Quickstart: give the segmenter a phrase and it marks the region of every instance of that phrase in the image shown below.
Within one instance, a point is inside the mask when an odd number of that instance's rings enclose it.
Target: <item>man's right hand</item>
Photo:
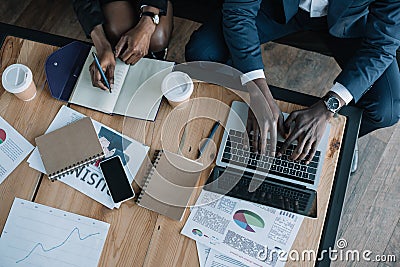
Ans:
[[[247,130],[250,136],[254,150],[262,154],[266,154],[267,143],[270,144],[271,148],[268,152],[271,156],[275,156],[276,151],[277,135],[278,131],[283,137],[285,134],[284,121],[283,114],[273,98],[265,79],[257,79],[252,83],[248,84],[250,97],[250,107],[247,125]],[[268,132],[269,134],[269,141],[268,138]]]

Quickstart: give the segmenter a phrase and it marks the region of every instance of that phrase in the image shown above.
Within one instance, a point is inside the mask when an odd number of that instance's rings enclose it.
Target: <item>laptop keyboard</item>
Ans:
[[[245,133],[231,129],[229,133],[228,137],[222,158],[222,162],[228,163],[254,170],[256,170],[275,175],[310,184],[314,184],[315,179],[320,158],[320,151],[316,151],[315,155],[308,165],[303,161],[294,161],[289,159],[289,157],[293,152],[296,147],[295,145],[290,145],[282,156],[274,158],[254,152],[251,146],[247,149],[243,146],[244,142]],[[278,151],[284,142],[278,141],[276,151]],[[270,150],[270,145],[267,145],[267,151]]]
[[[278,184],[265,179],[255,192],[248,192],[249,185],[253,177],[245,175],[239,177],[235,174],[230,172],[225,172],[222,170],[214,169],[214,170],[206,184],[213,183],[209,185],[206,185],[204,189],[227,195],[233,197],[260,204],[270,206],[305,215],[310,215],[310,207],[308,203],[312,202],[316,197],[315,193],[308,189],[301,190],[288,186]]]

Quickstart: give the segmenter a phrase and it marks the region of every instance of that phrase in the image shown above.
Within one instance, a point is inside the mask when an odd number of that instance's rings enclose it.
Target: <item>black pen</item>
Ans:
[[[199,151],[198,158],[201,157],[201,156],[208,144],[211,139],[212,139],[216,132],[220,124],[220,123],[219,119],[213,126],[211,131],[209,135],[206,140],[200,148]]]

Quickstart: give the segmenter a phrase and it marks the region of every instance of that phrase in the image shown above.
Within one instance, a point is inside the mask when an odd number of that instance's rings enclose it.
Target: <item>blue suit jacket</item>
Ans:
[[[396,57],[396,51],[400,45],[400,0],[329,0],[327,20],[330,34],[341,38],[363,38],[362,46],[343,69],[336,80],[347,88],[357,102],[361,97],[383,73]],[[244,73],[258,69],[263,69],[260,46],[255,20],[257,14],[260,9],[280,23],[287,23],[298,11],[299,0],[225,0],[223,7],[223,25],[225,39],[231,54],[234,66]]]

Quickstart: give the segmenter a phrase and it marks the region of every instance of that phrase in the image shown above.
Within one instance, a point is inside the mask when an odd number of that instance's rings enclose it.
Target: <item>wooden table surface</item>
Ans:
[[[187,211],[182,222],[177,222],[151,211],[138,206],[132,201],[124,202],[118,210],[110,210],[78,191],[60,182],[51,183],[47,177],[32,169],[25,160],[0,186],[0,232],[3,228],[15,196],[21,198],[107,222],[111,225],[100,261],[98,266],[199,266],[195,241],[179,234],[189,214]],[[70,107],[138,141],[150,146],[150,156],[156,150],[161,148],[174,152],[180,151],[185,157],[196,159],[199,145],[202,139],[206,138],[216,118],[225,123],[229,112],[229,107],[232,101],[241,99],[237,94],[220,86],[196,82],[192,100],[186,108],[181,110],[173,110],[164,100],[155,121],[151,122],[118,116],[111,116],[81,107],[71,105]],[[0,115],[34,145],[34,138],[44,133],[54,118],[61,106],[66,104],[51,97],[45,81],[44,64],[46,57],[58,48],[13,37],[7,37],[1,50],[0,75],[9,64],[22,63],[32,69],[38,93],[34,101],[24,102],[0,88]],[[318,219],[305,218],[292,248],[301,251],[305,249],[313,249],[317,251],[324,223],[346,120],[342,115],[332,121],[328,152],[324,165],[320,184],[318,188]],[[210,145],[202,161],[209,166],[202,173],[199,184],[204,184],[215,162],[216,146]],[[278,102],[283,112],[288,112],[302,108],[300,106],[283,102]],[[288,262],[286,266],[313,266],[315,262]],[[222,126],[214,137],[215,144],[219,144],[222,135]],[[139,172],[136,179],[143,176],[146,163]],[[200,190],[191,198],[193,204]]]

